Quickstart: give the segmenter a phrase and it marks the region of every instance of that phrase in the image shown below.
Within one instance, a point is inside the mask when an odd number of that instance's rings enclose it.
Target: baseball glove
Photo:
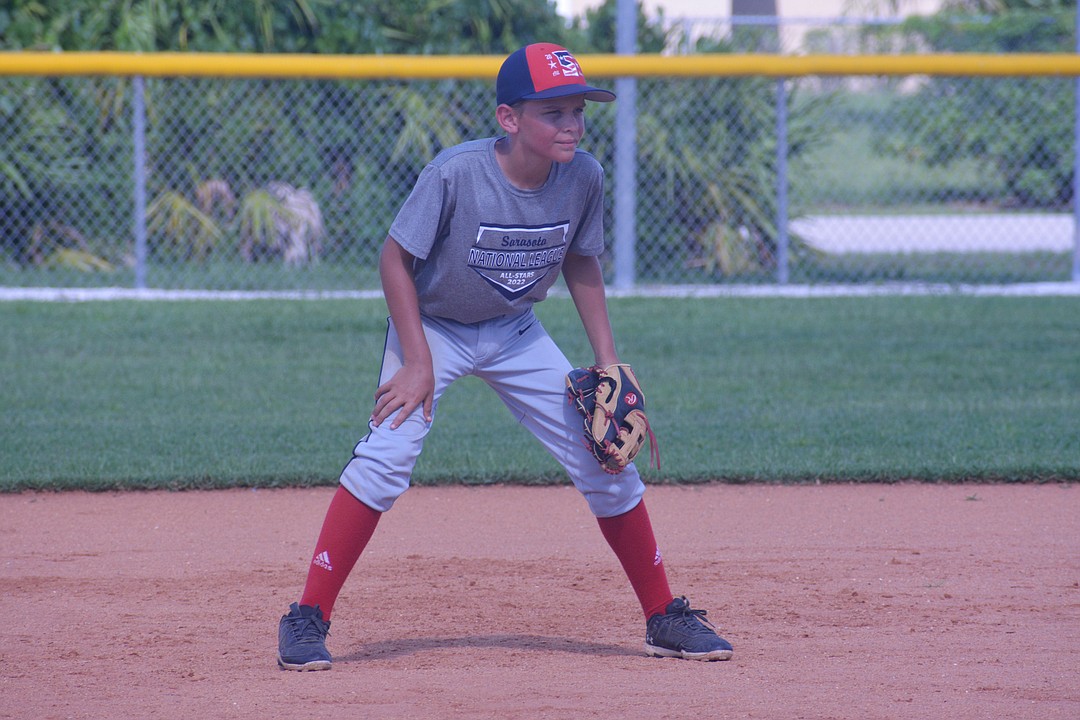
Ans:
[[[645,412],[644,394],[629,364],[614,364],[604,367],[575,368],[566,376],[566,391],[569,399],[584,419],[585,443],[606,472],[613,474],[621,473],[648,441],[650,448],[650,459],[659,470],[659,449]]]

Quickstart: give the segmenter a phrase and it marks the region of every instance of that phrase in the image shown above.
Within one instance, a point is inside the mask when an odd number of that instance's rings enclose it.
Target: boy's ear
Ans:
[[[508,133],[515,133],[518,128],[518,114],[516,110],[510,106],[505,104],[500,104],[496,110],[496,119],[501,128]]]

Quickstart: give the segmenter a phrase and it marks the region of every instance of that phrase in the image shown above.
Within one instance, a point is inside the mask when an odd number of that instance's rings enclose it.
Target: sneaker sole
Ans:
[[[291,663],[285,662],[279,653],[277,660],[278,664],[281,669],[302,672],[330,670],[333,662],[324,660],[313,661],[301,664]]]
[[[645,643],[645,650],[646,654],[653,657],[676,658],[700,661],[725,661],[731,659],[733,652],[732,650],[718,650],[700,653],[672,650],[652,645]]]

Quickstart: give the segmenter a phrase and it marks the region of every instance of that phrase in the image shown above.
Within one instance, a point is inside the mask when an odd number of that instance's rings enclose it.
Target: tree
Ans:
[[[285,83],[257,80],[236,81],[226,88],[219,80],[149,79],[147,89],[150,205],[171,219],[151,228],[195,228],[176,234],[197,239],[189,257],[212,257],[211,245],[226,236],[196,201],[202,189],[225,182],[244,208],[246,197],[286,174],[301,175],[293,180],[321,188],[320,201],[329,205],[327,232],[349,240],[358,234],[354,206],[377,199],[382,213],[430,155],[483,125],[460,104],[468,92],[447,92],[448,85],[433,82]],[[377,53],[507,53],[524,43],[542,39],[567,44],[568,30],[550,0],[368,0],[364,3],[313,0],[7,0],[0,2],[0,49],[228,52]],[[115,208],[130,205],[130,187],[103,167],[130,164],[114,154],[130,152],[129,81],[115,78],[34,78],[11,88],[0,105],[0,136],[0,229],[12,255],[24,260],[43,227],[61,228],[63,238],[107,235],[107,229],[74,228],[71,223],[115,216]],[[60,217],[65,208],[85,208],[102,203],[103,210],[73,218]],[[487,83],[456,83],[486,91]],[[386,220],[381,213],[371,223],[382,226]]]
[[[238,0],[232,3],[213,0],[7,0],[8,7],[0,11],[0,49],[40,48],[74,50],[259,52],[300,50],[319,30],[317,10],[329,0],[286,0],[280,3],[261,0]]]
[[[919,158],[928,165],[944,165],[971,157],[1002,178],[1008,195],[996,201],[1030,207],[1052,208],[1064,206],[1072,196],[1072,149],[1073,95],[1069,80],[1061,78],[1013,78],[937,77],[925,83],[915,95],[900,100],[897,115],[921,118],[892,137],[880,136],[881,146],[891,152]],[[1075,2],[1006,0],[990,2],[957,2],[947,2],[942,12],[928,18],[911,18],[902,25],[902,32],[916,36],[934,51],[994,53],[1027,52],[1068,52],[1073,48]],[[974,16],[955,8],[976,8],[987,14]],[[927,116],[927,106],[936,110]]]
[[[98,237],[116,237],[105,223],[130,204],[130,188],[119,185],[122,180],[106,170],[130,152],[130,131],[126,119],[130,83],[125,79],[103,77],[72,80],[32,77],[6,92],[3,123],[14,136],[5,138],[5,146],[16,150],[0,160],[0,224],[11,254],[19,260],[34,262],[47,260],[50,250],[64,250],[73,240],[83,247]],[[248,0],[227,3],[216,0],[9,0],[0,7],[0,50],[126,51],[259,51],[299,49],[317,31],[316,4],[327,0],[290,0],[283,2]],[[176,121],[208,117],[207,98],[201,97],[174,112],[167,105],[173,98],[152,96],[149,105]],[[84,208],[80,218],[69,217],[70,208]],[[123,254],[122,248],[112,248],[112,254]]]
[[[319,10],[320,31],[313,45],[314,51],[326,53],[453,54],[507,54],[523,44],[543,40],[566,44],[567,30],[553,3],[545,0],[414,0],[376,0],[363,3],[331,3]]]
[[[614,53],[616,49],[616,34],[617,0],[606,0],[593,9],[587,9],[584,16],[575,18],[570,25],[577,36],[569,45],[578,53],[596,52],[601,53]],[[637,53],[659,53],[664,51],[668,45],[670,31],[666,28],[662,8],[652,20],[646,16],[643,3],[639,1],[636,5],[637,25],[636,31],[637,41]]]
[[[434,153],[465,138],[496,131],[490,116],[476,108],[494,108],[490,81],[288,82],[153,78],[147,81],[150,122],[148,139],[152,256],[214,261],[225,251],[237,252],[236,223],[251,230],[273,210],[264,189],[277,180],[310,189],[320,206],[329,258],[362,256],[363,244],[379,242],[416,173]],[[67,50],[124,49],[223,51],[243,50],[333,53],[505,53],[531,41],[552,40],[581,53],[614,51],[616,0],[607,0],[568,27],[549,0],[371,0],[363,4],[330,0],[101,0],[9,0],[9,14],[0,17],[0,42],[6,47],[60,47]],[[664,189],[663,201],[649,211],[655,231],[647,239],[654,254],[693,254],[692,264],[727,274],[770,267],[775,258],[775,84],[764,78],[666,79],[642,81],[639,103],[639,186]],[[11,148],[34,147],[36,152],[0,158],[0,216],[22,201],[21,217],[31,224],[63,208],[130,207],[130,185],[95,168],[105,154],[131,153],[124,83],[114,78],[68,80],[34,79],[25,94],[0,105],[0,122],[40,137],[37,145],[16,141]],[[597,107],[590,114],[589,150],[611,165],[614,109]],[[666,49],[669,38],[664,16],[646,17],[642,3],[637,4],[639,52],[656,53]],[[812,137],[797,123],[808,115],[800,112],[790,131],[792,157],[806,149]],[[733,52],[736,48],[722,39],[698,39],[696,52]],[[237,214],[210,200],[232,196]],[[96,118],[96,123],[72,123],[71,118]],[[72,169],[49,176],[42,168]],[[265,201],[258,216],[251,198]],[[130,168],[128,156],[112,164]]]

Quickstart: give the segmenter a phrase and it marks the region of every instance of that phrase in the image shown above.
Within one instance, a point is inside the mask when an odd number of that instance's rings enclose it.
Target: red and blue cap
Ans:
[[[613,92],[588,85],[577,60],[566,48],[552,43],[536,43],[522,47],[507,57],[500,69],[496,84],[497,103],[511,105],[522,100],[550,99],[583,94],[587,100],[598,102],[610,102],[616,99]]]

